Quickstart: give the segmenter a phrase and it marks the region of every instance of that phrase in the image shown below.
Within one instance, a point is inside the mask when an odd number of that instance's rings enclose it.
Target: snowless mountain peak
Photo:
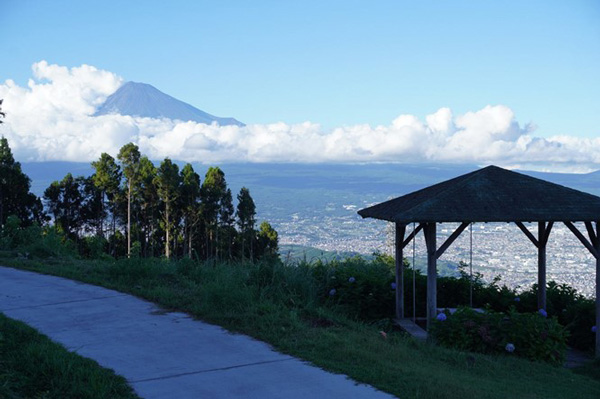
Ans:
[[[102,105],[100,105],[94,115],[117,114],[142,117],[159,118],[167,118],[175,120],[187,121],[191,121],[208,124],[215,122],[222,126],[231,125],[244,126],[244,124],[233,118],[226,118],[214,116],[166,94],[149,84],[134,82],[129,81],[125,83],[114,93],[109,96]]]

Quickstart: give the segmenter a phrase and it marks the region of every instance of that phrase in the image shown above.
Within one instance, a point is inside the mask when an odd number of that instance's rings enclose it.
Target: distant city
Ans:
[[[352,252],[369,255],[375,251],[392,254],[393,226],[383,221],[363,220],[356,214],[357,205],[341,205],[348,213],[344,216],[325,216],[302,219],[297,213],[288,221],[279,221],[274,224],[280,235],[280,243],[315,247],[325,251]],[[473,271],[481,273],[486,281],[492,281],[495,276],[501,276],[500,283],[512,288],[526,289],[537,282],[537,249],[514,223],[475,223],[473,227],[473,248],[472,259]],[[552,229],[547,248],[547,281],[553,280],[560,284],[565,283],[575,288],[582,294],[589,297],[594,295],[595,285],[595,259],[564,224],[556,223]],[[470,234],[467,228],[439,260],[444,261],[470,263]],[[438,224],[438,246],[459,226],[452,223]],[[417,237],[415,248],[415,255],[418,265],[426,256],[426,250],[423,236],[421,232]],[[412,261],[413,248],[410,244],[405,250],[405,257]],[[537,224],[532,224],[527,227],[536,235]],[[585,233],[584,224],[575,224]],[[406,230],[411,231],[412,225]]]

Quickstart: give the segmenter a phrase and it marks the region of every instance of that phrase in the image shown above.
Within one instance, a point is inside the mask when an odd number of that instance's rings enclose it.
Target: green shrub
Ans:
[[[460,308],[453,314],[445,313],[446,319],[441,316],[434,323],[431,333],[435,341],[445,346],[463,350],[490,354],[497,353],[509,353],[532,360],[547,362],[553,364],[562,364],[565,359],[568,331],[559,324],[556,317],[548,318],[539,313],[519,313],[513,308],[506,313],[489,311],[481,313],[468,308]]]
[[[367,261],[360,257],[356,257],[339,261],[335,260],[327,263],[317,261],[313,271],[316,279],[322,282],[320,296],[322,301],[338,307],[351,317],[369,321],[390,317],[394,311],[394,289],[391,285],[394,281],[394,276],[385,258],[376,258],[372,261]]]
[[[103,259],[107,257],[108,240],[103,237],[95,236],[88,236],[82,238],[79,244],[79,251],[80,255],[84,258],[91,259]]]

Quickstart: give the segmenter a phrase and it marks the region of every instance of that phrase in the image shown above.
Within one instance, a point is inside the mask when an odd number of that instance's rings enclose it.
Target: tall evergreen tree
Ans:
[[[6,114],[2,111],[2,107],[3,99],[0,99],[0,124],[4,122],[3,119],[4,117],[5,119]]]
[[[102,203],[103,210],[108,208],[111,214],[112,222],[112,234],[115,235],[116,225],[116,215],[117,209],[116,198],[119,193],[122,176],[121,170],[113,157],[106,153],[102,153],[98,161],[92,162],[92,167],[96,170],[92,177],[94,185],[101,191]],[[104,234],[103,225],[101,228]]]
[[[187,163],[182,169],[181,174],[182,185],[181,190],[181,205],[183,213],[184,223],[184,252],[186,252],[189,258],[192,258],[194,232],[199,221],[200,217],[200,193],[201,189],[200,182],[200,177],[194,170],[191,164]]]
[[[229,258],[233,257],[232,256],[232,239],[236,230],[233,226],[235,221],[234,216],[234,209],[231,190],[228,188],[223,195],[220,202],[219,219],[219,227],[223,232],[222,236],[224,236],[225,242],[224,248],[226,247]]]
[[[254,202],[250,194],[249,188],[243,187],[237,197],[238,201],[237,209],[236,213],[238,226],[240,231],[240,235],[242,243],[242,257],[245,257],[245,244],[249,242],[250,250],[250,258],[253,259],[253,247],[256,210]]]
[[[142,156],[140,160],[140,181],[139,196],[141,215],[141,223],[144,237],[142,250],[145,256],[154,256],[155,242],[154,238],[155,234],[158,230],[157,224],[159,219],[158,213],[160,200],[155,182],[157,175],[157,169],[151,161],[146,156]]]
[[[224,172],[218,167],[210,167],[207,172],[201,189],[202,203],[202,215],[207,230],[206,234],[207,244],[207,257],[212,257],[214,252],[214,256],[218,258],[218,238],[219,214],[222,198],[227,189]]]
[[[39,198],[30,192],[31,181],[28,176],[22,172],[20,163],[15,161],[7,139],[3,137],[0,140],[0,227],[4,225],[8,216],[12,215],[16,215],[25,226],[34,222],[43,223],[44,219],[43,207]]]
[[[125,176],[127,183],[127,255],[131,256],[131,209],[132,197],[137,184],[139,180],[139,164],[141,155],[138,146],[132,143],[128,143],[121,148],[117,157],[122,165],[123,173]]]
[[[55,181],[45,190],[44,195],[48,209],[53,213],[55,227],[68,238],[77,241],[79,240],[80,232],[84,226],[85,220],[82,211],[84,204],[84,198],[82,191],[84,181],[83,177],[74,178],[69,172],[61,181]]]
[[[168,260],[171,254],[170,249],[170,235],[173,225],[173,205],[180,195],[180,189],[181,181],[179,173],[179,169],[177,165],[173,163],[170,159],[166,158],[161,164],[157,171],[157,175],[155,180],[158,191],[158,195],[165,205],[165,211],[163,216],[163,220],[165,228],[165,255]]]
[[[105,238],[103,227],[106,216],[106,207],[104,206],[103,193],[94,183],[94,175],[81,179],[81,184],[80,188],[82,192],[84,201],[81,205],[81,216],[84,224],[90,232],[94,232],[97,237]]]

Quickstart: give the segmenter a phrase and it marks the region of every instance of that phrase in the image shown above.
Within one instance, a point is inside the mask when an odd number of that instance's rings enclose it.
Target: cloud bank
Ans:
[[[183,161],[209,163],[242,162],[401,162],[406,163],[437,162],[488,164],[542,170],[585,172],[600,169],[600,138],[590,139],[567,136],[543,138],[533,136],[534,126],[528,124],[521,126],[508,106],[501,105],[487,106],[482,109],[455,116],[449,108],[442,108],[421,120],[413,115],[400,115],[388,125],[373,126],[365,125],[345,126],[326,131],[317,124],[309,122],[292,125],[281,122],[261,125],[257,124],[242,127],[209,125],[192,122],[114,115],[92,116],[98,106],[125,82],[116,74],[87,65],[69,68],[41,61],[32,65],[33,77],[24,88],[9,79],[0,85],[0,98],[4,98],[3,110],[8,114],[4,124],[0,125],[0,134],[7,138],[17,159],[24,161],[46,161],[55,160],[87,162],[98,159],[103,151],[115,156],[121,146],[131,141],[137,144],[143,153],[156,160],[166,157]]]

